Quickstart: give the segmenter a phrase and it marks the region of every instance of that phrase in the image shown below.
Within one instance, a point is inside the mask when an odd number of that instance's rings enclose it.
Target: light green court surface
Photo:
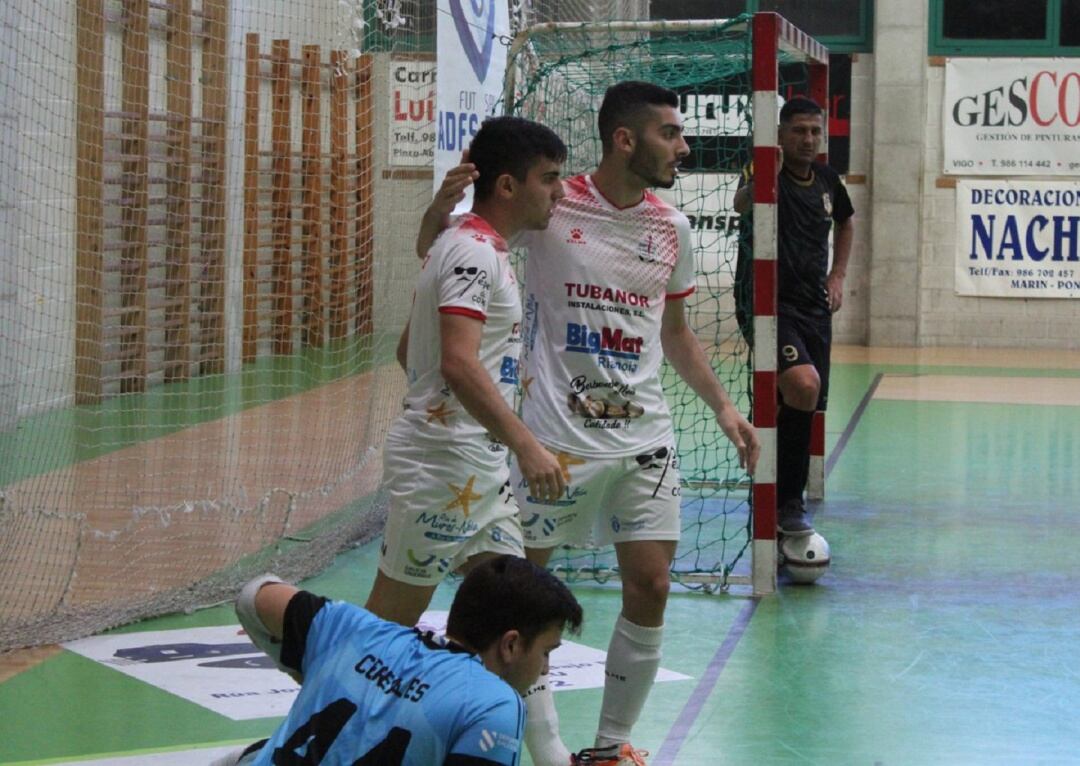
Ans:
[[[834,364],[828,443],[830,465],[827,501],[816,510],[815,525],[832,543],[833,568],[816,587],[785,586],[777,596],[756,601],[743,596],[677,592],[670,598],[662,666],[692,676],[692,680],[657,684],[636,730],[635,745],[651,750],[653,766],[733,764],[1080,764],[1080,551],[1080,371],[1068,370],[840,363]],[[129,754],[171,751],[257,739],[272,730],[276,719],[235,722],[65,651],[0,683],[0,763],[60,763]],[[1041,377],[1074,380],[1072,404],[1045,405],[868,398],[880,375],[1014,376],[1036,388]],[[305,585],[327,595],[362,601],[374,576],[376,545],[344,553],[328,571]],[[580,642],[604,650],[620,603],[615,588],[575,586],[588,618]],[[587,690],[557,694],[565,740],[574,747],[588,745],[593,736],[601,691]],[[124,630],[140,631],[232,623],[231,609],[219,607],[195,614],[150,620]],[[453,592],[444,586],[432,607],[447,609]]]

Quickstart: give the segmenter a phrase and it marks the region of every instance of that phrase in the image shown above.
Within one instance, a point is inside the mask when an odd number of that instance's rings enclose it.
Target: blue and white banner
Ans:
[[[436,143],[434,169],[434,188],[438,189],[447,171],[459,163],[462,150],[466,149],[485,118],[494,114],[502,95],[509,30],[508,0],[438,0],[437,33],[437,57],[439,73],[436,90]],[[466,198],[458,207],[459,212],[471,208],[471,186]]]
[[[1080,181],[1054,182],[985,180],[962,180],[957,183],[957,228],[955,288],[959,295],[1028,298],[1080,298]]]
[[[946,61],[943,112],[944,173],[960,175],[1036,176],[1077,175],[1080,171],[1080,58],[954,58]]]

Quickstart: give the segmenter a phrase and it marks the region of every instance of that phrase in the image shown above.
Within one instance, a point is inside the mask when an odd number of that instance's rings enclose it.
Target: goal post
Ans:
[[[685,135],[692,150],[674,190],[657,192],[690,219],[698,289],[687,301],[689,318],[717,374],[742,412],[751,411],[764,445],[754,481],[739,467],[737,454],[720,431],[707,407],[665,366],[663,380],[675,423],[682,478],[682,537],[672,569],[673,579],[690,587],[711,590],[748,585],[756,596],[773,592],[776,586],[776,183],[755,184],[753,292],[753,348],[738,329],[735,301],[735,270],[742,226],[731,205],[741,170],[753,159],[759,176],[775,179],[778,107],[784,95],[799,92],[827,106],[827,50],[774,12],[717,20],[668,20],[548,22],[528,27],[515,35],[508,54],[503,110],[546,123],[568,143],[567,175],[587,172],[598,166],[601,150],[595,119],[606,88],[620,80],[646,80],[672,89],[679,95]],[[612,550],[588,547],[554,557],[551,565],[569,579],[604,581],[618,574]]]

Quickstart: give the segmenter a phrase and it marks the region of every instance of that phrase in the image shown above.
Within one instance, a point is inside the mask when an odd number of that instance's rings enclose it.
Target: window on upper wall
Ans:
[[[771,11],[779,13],[836,53],[872,50],[872,18],[873,0],[650,0],[650,17],[656,19],[696,19],[729,18],[745,12]]]
[[[1080,0],[930,0],[930,30],[929,53],[934,55],[1001,56],[1075,56],[1080,54]]]

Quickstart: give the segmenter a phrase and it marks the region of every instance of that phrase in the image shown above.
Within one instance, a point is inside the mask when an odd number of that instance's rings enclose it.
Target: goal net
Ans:
[[[6,55],[0,74],[0,593],[0,649],[64,640],[133,620],[232,597],[247,577],[268,570],[295,579],[323,569],[343,546],[379,533],[382,436],[399,408],[405,378],[392,360],[417,269],[412,243],[421,213],[431,198],[430,149],[391,155],[386,103],[397,79],[418,84],[400,99],[402,108],[431,101],[434,11],[422,0],[302,0],[290,4],[211,0],[80,0],[76,4],[14,2],[0,10],[0,42]]]
[[[689,217],[697,275],[697,290],[687,299],[689,318],[715,371],[741,412],[750,413],[755,375],[754,359],[771,359],[761,367],[775,370],[775,329],[763,328],[761,354],[754,355],[736,321],[736,266],[740,245],[740,221],[731,208],[741,173],[754,156],[755,125],[771,126],[771,143],[774,147],[780,94],[808,93],[811,77],[806,63],[823,64],[825,51],[774,14],[758,14],[775,24],[763,33],[750,15],[718,21],[561,21],[535,24],[516,36],[510,52],[505,100],[507,111],[543,122],[562,136],[570,149],[565,171],[568,175],[591,171],[600,161],[601,146],[596,126],[598,109],[607,87],[622,80],[643,80],[668,87],[679,94],[685,137],[691,148],[674,189],[657,192]],[[769,492],[754,491],[749,478],[739,465],[737,453],[720,430],[710,409],[665,365],[663,381],[675,421],[682,480],[682,536],[672,571],[675,579],[691,587],[724,588],[733,583],[752,584],[756,593],[769,592],[775,583],[774,530],[769,528]],[[553,562],[567,577],[605,580],[618,574],[612,549],[570,550]],[[772,418],[756,419],[767,447],[757,484],[771,487],[775,445],[769,426]],[[755,47],[758,71],[770,67],[775,80],[763,99],[755,80]],[[739,280],[740,299],[748,315],[754,312],[747,280]],[[753,510],[765,513],[766,523],[753,523]],[[753,545],[752,540],[768,538],[768,545]]]

